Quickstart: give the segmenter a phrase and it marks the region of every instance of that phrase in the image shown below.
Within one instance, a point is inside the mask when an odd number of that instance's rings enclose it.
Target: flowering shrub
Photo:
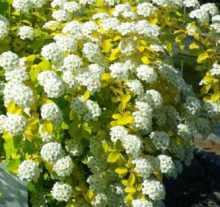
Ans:
[[[35,207],[45,206],[90,207],[122,207],[126,206],[141,207],[157,207],[164,206],[165,190],[163,183],[164,178],[176,178],[182,170],[183,165],[190,165],[193,158],[193,134],[200,133],[205,139],[212,129],[213,119],[219,119],[220,109],[219,101],[220,97],[219,81],[220,77],[220,67],[218,63],[219,51],[220,16],[217,8],[213,3],[200,6],[197,0],[156,0],[150,1],[134,0],[89,0],[70,1],[62,0],[9,0],[1,3],[3,9],[0,18],[0,65],[2,73],[1,92],[5,108],[0,116],[0,132],[4,141],[5,159],[8,163],[7,170],[17,173],[20,179],[28,181],[28,187],[31,194],[30,204]],[[192,88],[185,83],[179,70],[173,67],[172,56],[176,50],[183,50],[185,46],[184,40],[191,36],[192,42],[189,46],[190,54],[198,56],[198,66],[195,70],[206,70],[205,78],[200,82],[204,103],[195,95]]]

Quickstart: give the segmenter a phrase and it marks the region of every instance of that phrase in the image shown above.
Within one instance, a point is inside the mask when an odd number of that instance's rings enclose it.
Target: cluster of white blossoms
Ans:
[[[37,164],[34,162],[30,160],[26,160],[24,161],[19,165],[18,172],[18,177],[22,180],[31,181],[38,177],[40,174],[40,169],[39,169]]]
[[[0,40],[2,40],[6,38],[9,32],[9,26],[10,26],[9,22],[4,16],[0,15]]]
[[[34,29],[31,27],[27,26],[23,26],[19,28],[17,32],[17,35],[23,40],[28,39],[33,40],[34,38]]]
[[[65,183],[61,182],[56,182],[53,187],[51,191],[52,196],[58,201],[65,201],[67,202],[72,196],[72,187],[69,185]]]
[[[30,156],[34,161],[26,160],[21,163],[18,169],[18,176],[22,179],[35,182],[38,178],[47,180],[52,189],[49,193],[34,192],[31,201],[34,206],[47,206],[72,204],[77,207],[119,207],[123,206],[144,207],[164,207],[165,189],[160,177],[175,178],[182,172],[183,165],[190,165],[193,158],[193,137],[196,132],[207,138],[211,128],[208,118],[219,117],[220,109],[219,103],[206,102],[204,105],[195,95],[191,86],[186,84],[179,70],[173,67],[170,45],[165,32],[167,25],[171,30],[172,18],[166,22],[162,16],[185,6],[187,12],[191,11],[184,26],[185,34],[194,38],[195,34],[201,32],[196,22],[190,22],[195,18],[201,23],[212,21],[210,31],[220,33],[220,16],[214,4],[207,4],[200,6],[198,0],[137,0],[133,1],[107,0],[102,1],[90,0],[73,1],[69,0],[14,0],[11,6],[21,14],[20,26],[12,29],[12,33],[18,40],[27,44],[18,54],[8,51],[0,54],[0,66],[4,73],[3,99],[8,115],[0,115],[0,132],[7,136],[20,136],[22,142],[31,142],[34,152]],[[11,31],[9,21],[0,14],[0,41],[5,39]],[[210,71],[211,76],[218,78],[220,74],[219,63],[215,62]],[[31,24],[21,19],[27,15],[34,15],[35,24]],[[25,143],[25,154],[20,157],[29,156],[29,145]],[[135,199],[127,195],[131,191]],[[15,48],[16,43],[12,42],[11,48]],[[34,162],[35,157],[39,165]],[[37,197],[43,200],[38,202]],[[139,188],[137,193],[135,185]]]

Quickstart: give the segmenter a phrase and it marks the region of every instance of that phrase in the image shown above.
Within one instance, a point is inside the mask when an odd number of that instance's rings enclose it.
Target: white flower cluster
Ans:
[[[186,103],[184,104],[185,112],[187,116],[194,116],[198,114],[201,108],[201,106],[200,102],[197,98],[193,97],[187,97],[186,99]]]
[[[19,65],[19,57],[17,56],[18,55],[10,51],[7,52],[5,52],[0,55],[0,65],[5,71],[14,69],[15,67]]]
[[[51,193],[53,197],[54,198],[58,201],[65,201],[67,202],[72,196],[72,187],[68,184],[61,182],[56,182],[53,187],[51,191]]]
[[[19,165],[18,172],[18,177],[22,180],[31,181],[38,177],[40,174],[40,169],[39,169],[37,164],[34,162],[30,160],[26,160],[24,161]]]
[[[143,86],[140,81],[136,80],[132,80],[134,81],[130,81],[126,83],[126,85],[130,90],[130,92],[131,90],[134,94],[139,95],[144,92],[144,90]]]
[[[111,65],[109,69],[110,69],[111,73],[111,76],[116,79],[120,81],[123,81],[127,80],[129,76],[129,72],[130,68],[128,68],[126,64],[120,63],[115,63]]]
[[[156,132],[152,132],[150,135],[151,140],[152,138],[152,142],[156,148],[156,149],[161,150],[159,149],[164,150],[165,150],[169,147],[170,141],[170,139],[166,132],[160,131],[154,131]]]
[[[3,126],[3,131],[5,131],[9,133],[9,135],[13,135],[11,136],[18,135],[22,135],[26,129],[27,125],[27,120],[22,116],[15,114],[8,114],[6,118],[5,117],[5,122]]]
[[[163,184],[162,185],[159,181],[151,179],[150,181],[150,179],[146,179],[145,181],[144,179],[142,186],[143,184],[142,192],[146,195],[147,195],[153,200],[159,200],[164,199],[165,195],[165,190]]]
[[[45,59],[50,60],[54,63],[55,63],[59,62],[62,58],[62,52],[60,47],[55,43],[51,43],[47,45],[42,48],[41,54]]]
[[[63,178],[70,175],[72,173],[74,165],[73,164],[72,160],[70,156],[67,156],[58,160],[57,161],[54,166],[53,169],[53,171],[57,173],[57,175]]]
[[[84,100],[84,97],[80,96],[82,97],[78,97],[74,98],[72,102],[70,107],[80,116],[78,117],[88,121],[91,120],[97,120],[98,118],[101,114],[101,109],[100,109],[98,104],[95,102],[91,100]]]
[[[28,26],[23,26],[19,28],[17,32],[17,35],[23,40],[28,39],[33,40],[34,38],[34,33],[35,35],[34,30],[32,27]]]
[[[161,173],[166,174],[172,172],[174,169],[174,164],[171,157],[166,155],[160,155],[158,156],[160,168]]]
[[[30,11],[31,10],[35,8],[39,8],[43,7],[46,3],[46,0],[14,0],[12,6],[17,10],[23,13],[29,13]]]
[[[185,7],[196,7],[200,5],[199,1],[197,0],[184,0],[183,3]]]
[[[24,108],[27,107],[28,107],[34,103],[33,91],[27,86],[21,82],[9,81],[11,82],[6,83],[4,89],[3,93],[4,95],[4,103],[6,107],[10,102],[13,102],[19,106]]]
[[[55,72],[51,70],[47,70],[40,73],[37,78],[41,86],[43,86],[44,90],[47,94],[49,98],[58,98],[64,94],[65,90],[64,84],[63,83],[60,77]]]
[[[146,65],[140,65],[137,69],[137,74],[138,78],[139,78],[143,81],[144,81],[148,84],[154,84],[152,83],[156,82],[157,78],[157,74],[155,70],[155,69],[152,68]]]
[[[62,113],[59,108],[55,103],[46,103],[48,104],[44,104],[41,108],[41,115],[43,120],[46,120],[53,123],[55,126],[59,126],[62,122],[63,121],[63,117]]]
[[[9,22],[4,16],[0,15],[0,40],[2,40],[7,37],[7,36],[9,33],[9,24],[10,26]]]
[[[152,172],[153,169],[151,163],[148,159],[144,158],[138,158],[132,161],[134,162],[131,163],[135,164],[135,166],[134,170],[138,173],[142,174],[144,178],[148,178]]]
[[[41,149],[40,153],[43,159],[47,161],[48,162],[55,163],[55,162],[63,157],[64,157],[64,152],[60,143],[54,142],[49,142],[51,143],[46,143]]]
[[[137,199],[132,201],[132,206],[135,207],[153,207],[153,203],[144,199]]]
[[[107,187],[107,181],[104,179],[103,178],[105,174],[106,173],[100,173],[98,174],[94,174],[88,177],[87,181],[90,185],[91,190],[97,193],[100,193],[104,191]]]

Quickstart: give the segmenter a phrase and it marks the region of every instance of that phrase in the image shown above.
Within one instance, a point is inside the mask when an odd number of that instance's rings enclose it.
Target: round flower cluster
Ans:
[[[65,201],[67,202],[72,196],[72,187],[69,185],[65,183],[61,182],[56,182],[53,187],[51,191],[52,196],[58,201]]]
[[[158,156],[160,165],[160,171],[165,174],[172,172],[174,169],[174,164],[171,157],[170,157],[166,155],[160,155]]]
[[[29,13],[30,11],[31,10],[35,8],[39,8],[43,7],[46,3],[46,0],[14,0],[12,6],[17,10],[23,13]]]
[[[10,136],[11,135],[13,136],[16,135],[22,135],[26,129],[27,125],[27,120],[22,116],[15,114],[8,114],[5,120],[5,122],[3,126],[4,131],[8,132]]]
[[[43,159],[47,161],[48,162],[54,163],[55,162],[60,159],[64,156],[64,152],[60,143],[54,142],[49,142],[51,143],[46,143],[41,149],[40,153]]]
[[[156,132],[152,132],[150,135],[151,140],[152,138],[152,143],[153,143],[156,149],[161,150],[159,149],[165,150],[169,147],[170,141],[170,139],[167,133],[162,131],[154,131]]]
[[[74,166],[71,158],[69,157],[71,156],[67,156],[58,160],[57,161],[54,166],[53,169],[53,171],[57,173],[58,176],[63,177],[69,176],[72,172],[73,170],[73,166]]]
[[[71,139],[66,141],[66,145],[65,147],[66,149],[71,155],[76,156],[80,156],[82,154],[83,150],[83,146],[80,140],[75,138],[73,138]]]
[[[40,174],[40,169],[39,169],[37,164],[34,162],[30,160],[26,160],[24,161],[19,165],[18,172],[18,177],[22,180],[31,181],[38,177]]]
[[[17,32],[17,35],[23,40],[28,39],[33,40],[34,38],[34,29],[31,27],[27,26],[23,26],[19,28]]]
[[[9,81],[11,82],[6,83],[4,89],[3,93],[4,95],[4,103],[6,107],[10,102],[13,102],[19,106],[24,108],[27,107],[28,107],[34,103],[33,91],[27,86],[21,82]]]
[[[48,104],[44,104],[41,108],[41,113],[42,119],[53,123],[55,126],[59,126],[62,122],[63,121],[63,117],[62,113],[59,108],[55,103],[46,103]]]
[[[8,36],[9,32],[9,22],[8,21],[4,16],[0,15],[0,40],[2,40]]]
[[[134,168],[136,172],[142,174],[144,178],[148,178],[152,172],[153,169],[151,163],[148,159],[144,158],[137,158],[139,159],[135,159],[133,162],[134,165],[135,163],[135,168]]]
[[[153,206],[152,202],[150,202],[144,199],[137,199],[132,201],[132,206],[135,207],[153,207]]]
[[[19,63],[19,57],[17,56],[18,55],[10,51],[6,52],[5,52],[0,55],[0,65],[5,71],[14,69]]]

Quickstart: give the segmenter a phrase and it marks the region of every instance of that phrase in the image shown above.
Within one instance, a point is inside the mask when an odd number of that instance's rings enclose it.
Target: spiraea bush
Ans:
[[[0,119],[0,131],[4,143],[5,157],[3,161],[8,161],[7,170],[18,174],[19,178],[27,181],[30,194],[30,205],[34,207],[52,206],[81,207],[157,207],[164,206],[163,201],[165,194],[164,179],[175,179],[182,170],[183,165],[189,166],[193,158],[194,135],[199,134],[206,138],[212,130],[213,124],[219,118],[220,110],[219,100],[220,96],[219,80],[220,76],[219,53],[220,35],[220,18],[217,7],[210,3],[200,6],[197,0],[80,0],[73,1],[61,0],[9,0],[0,2],[0,45],[1,89],[2,105]],[[179,70],[173,67],[173,53],[185,49],[190,49],[190,55],[198,56],[198,66],[194,69],[203,71],[206,77],[200,82],[201,94],[195,94],[191,86],[187,85]],[[184,40],[190,37],[191,44],[186,48]]]

